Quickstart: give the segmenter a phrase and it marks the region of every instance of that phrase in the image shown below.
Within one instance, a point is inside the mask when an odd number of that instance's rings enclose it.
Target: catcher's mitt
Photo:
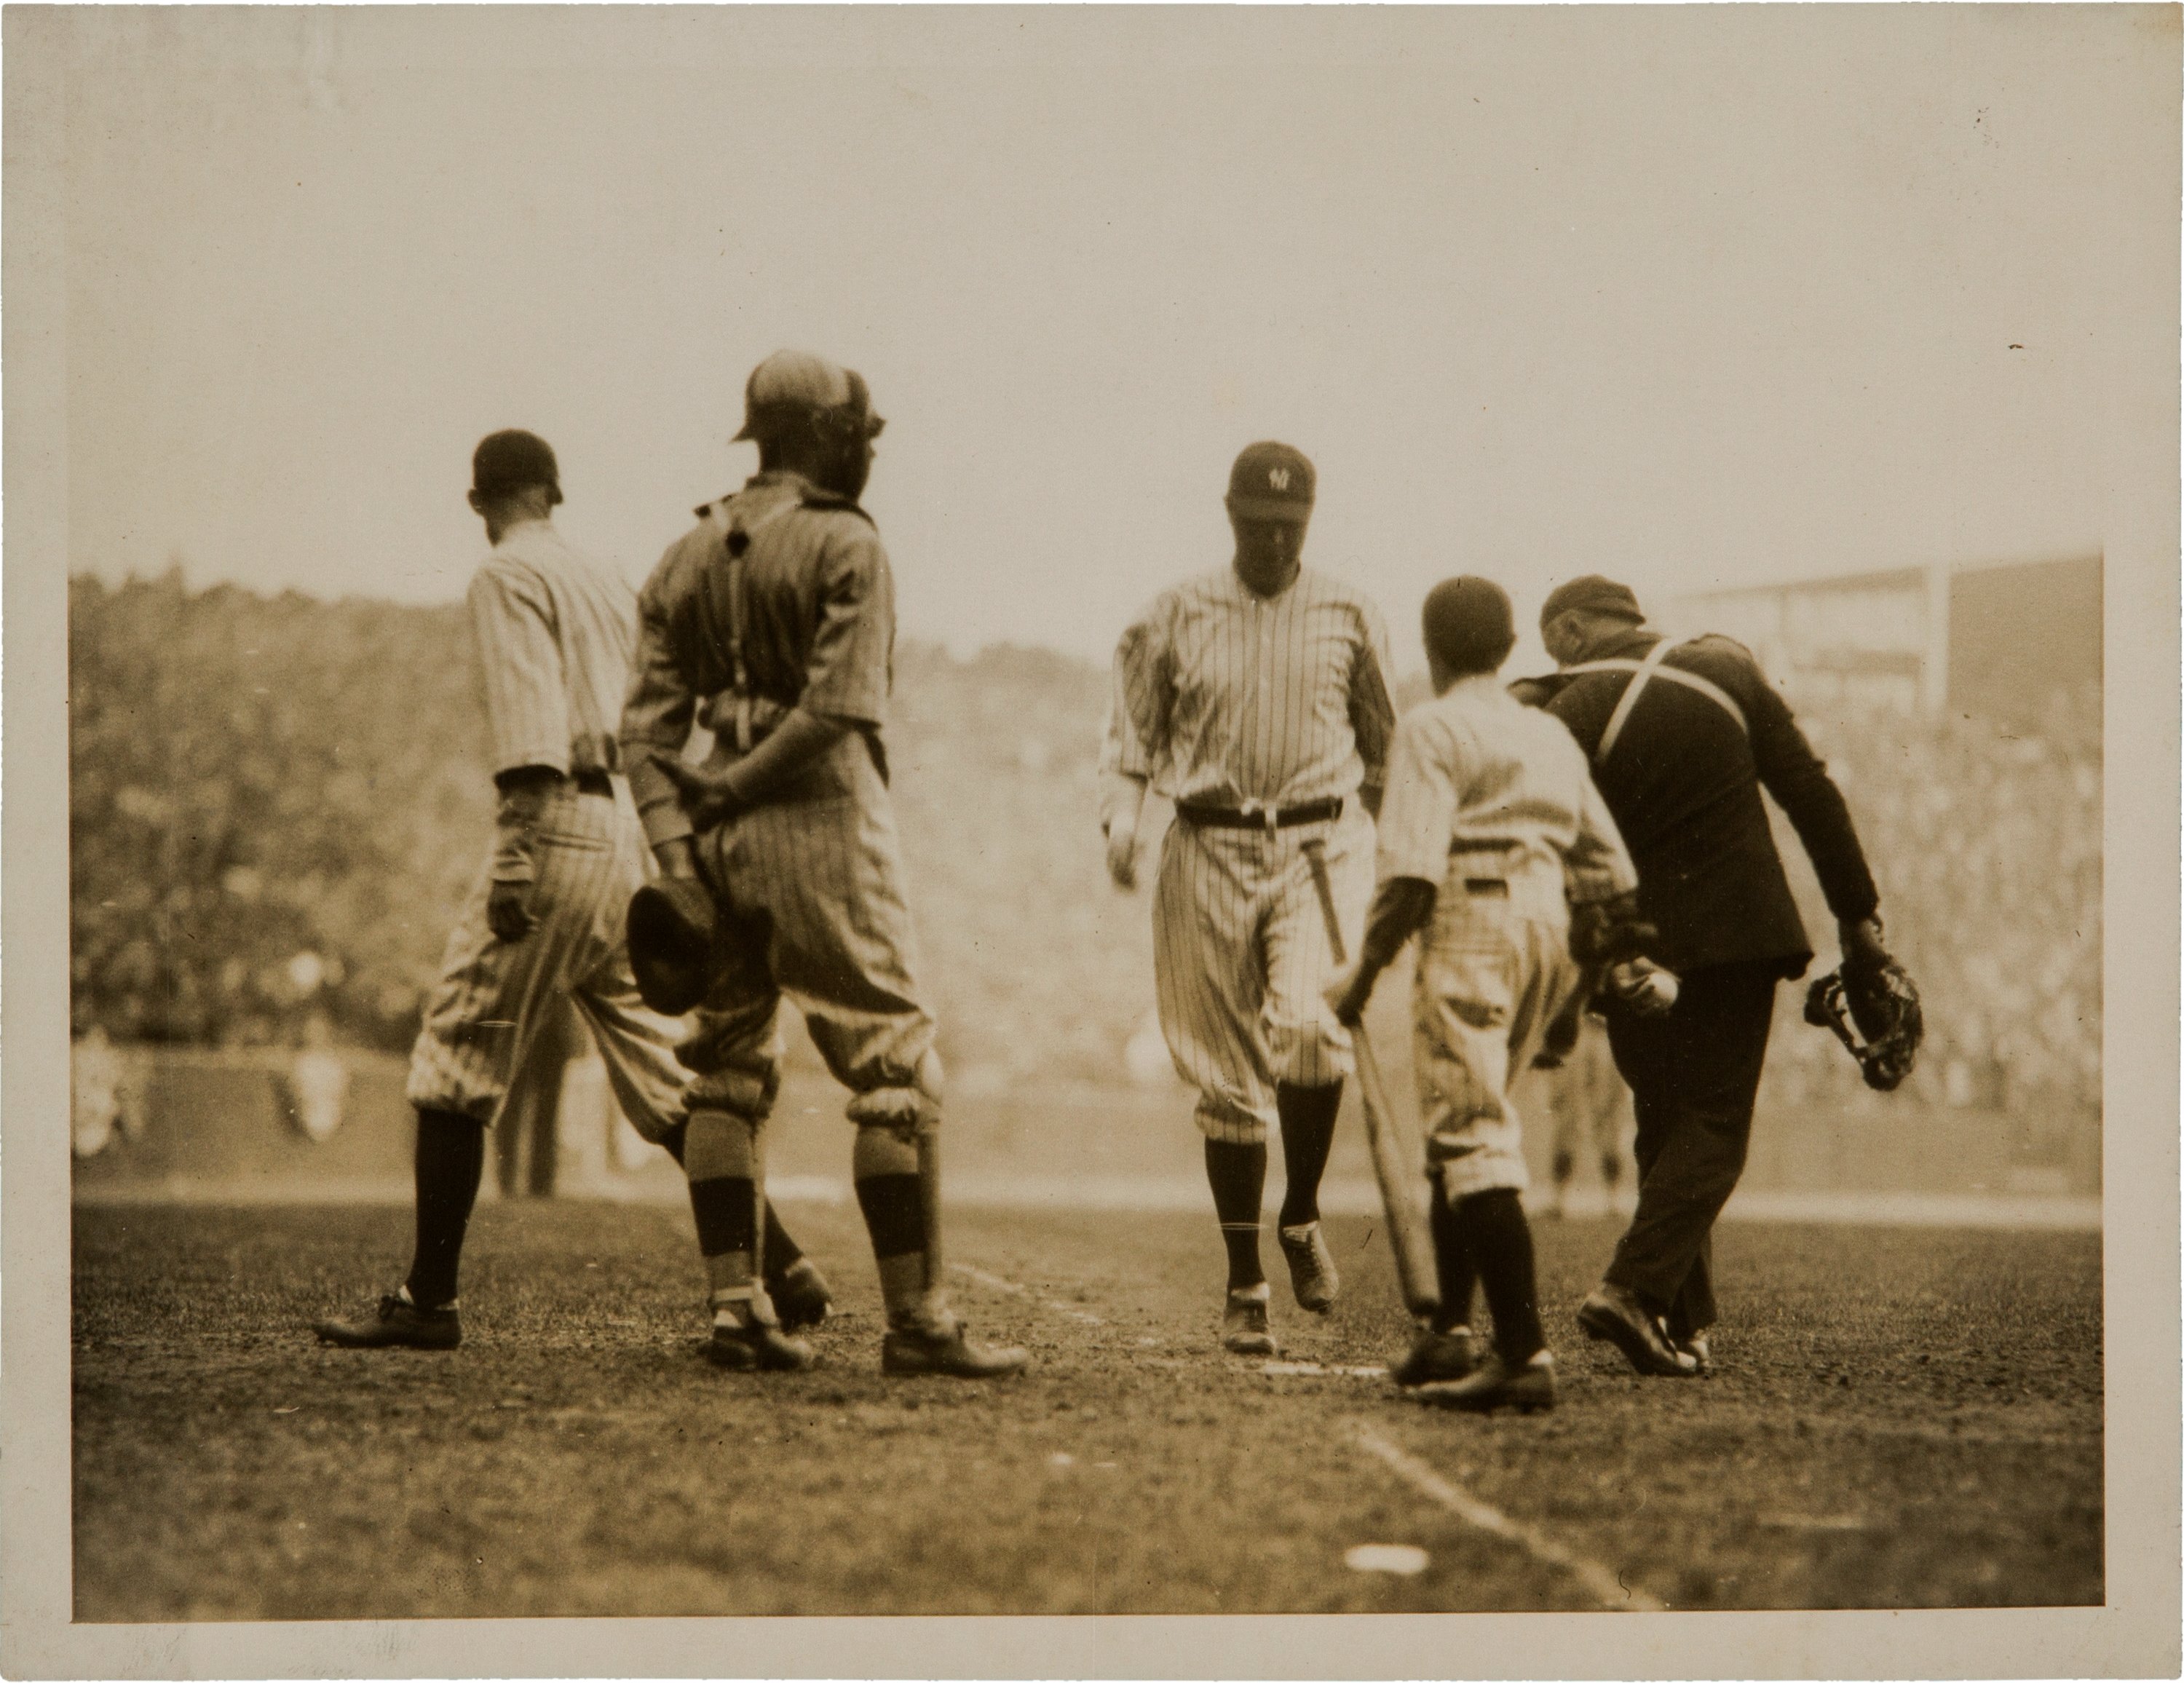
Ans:
[[[695,1007],[706,992],[716,935],[716,910],[710,894],[701,882],[689,878],[665,877],[646,884],[634,893],[627,911],[627,932],[632,971],[644,1000],[653,1009],[671,1016],[682,1016]]]
[[[1808,988],[1804,1010],[1807,1023],[1831,1029],[1858,1062],[1867,1085],[1879,1091],[1894,1091],[1912,1072],[1923,1036],[1923,1013],[1918,989],[1908,972],[1892,959],[1879,966],[1849,965],[1817,978]]]

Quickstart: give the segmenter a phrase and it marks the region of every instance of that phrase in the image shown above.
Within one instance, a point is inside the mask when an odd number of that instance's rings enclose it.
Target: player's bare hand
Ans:
[[[486,911],[488,924],[496,938],[505,943],[515,943],[525,938],[537,924],[530,906],[533,883],[527,882],[495,882],[489,889]]]
[[[740,815],[749,805],[736,791],[731,773],[690,766],[670,756],[660,755],[654,762],[677,787],[684,810],[694,824],[706,829]]]
[[[1110,876],[1117,887],[1126,891],[1135,889],[1137,876],[1137,850],[1135,827],[1117,824],[1109,827],[1106,836],[1106,862]]]

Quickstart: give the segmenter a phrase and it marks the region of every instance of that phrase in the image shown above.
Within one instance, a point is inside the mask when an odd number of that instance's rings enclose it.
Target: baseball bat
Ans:
[[[1431,1246],[1413,1193],[1419,1172],[1397,1127],[1370,1040],[1362,1023],[1351,1030],[1369,1147],[1390,1233],[1400,1288],[1407,1310],[1420,1320],[1429,1319],[1440,1307],[1437,1276]],[[1323,912],[1332,953],[1338,965],[1347,964],[1346,949],[1340,927],[1323,845],[1316,838],[1302,844]]]

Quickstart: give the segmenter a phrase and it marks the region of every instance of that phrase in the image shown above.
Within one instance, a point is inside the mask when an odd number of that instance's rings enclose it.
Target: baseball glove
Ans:
[[[1847,964],[1816,979],[1808,989],[1803,1017],[1811,1025],[1830,1028],[1857,1060],[1867,1085],[1879,1091],[1893,1091],[1911,1074],[1923,1037],[1923,1013],[1918,989],[1908,972],[1892,958],[1880,964]]]
[[[1574,959],[1582,966],[1604,966],[1639,957],[1659,939],[1657,928],[1640,915],[1636,894],[1631,891],[1604,901],[1581,902],[1571,907],[1568,946]]]
[[[682,1016],[695,1007],[707,989],[716,926],[715,904],[705,884],[692,878],[666,877],[644,885],[634,893],[627,911],[627,931],[632,972],[646,1005],[669,1016]]]

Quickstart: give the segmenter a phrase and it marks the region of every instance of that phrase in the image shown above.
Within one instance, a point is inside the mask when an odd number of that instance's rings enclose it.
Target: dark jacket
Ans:
[[[1875,913],[1878,896],[1844,800],[1781,698],[1741,644],[1711,635],[1673,649],[1663,664],[1704,677],[1738,704],[1742,726],[1713,697],[1656,673],[1632,709],[1605,765],[1597,747],[1631,676],[1621,672],[1562,676],[1546,707],[1567,725],[1594,763],[1594,776],[1639,870],[1641,909],[1662,931],[1658,959],[1678,973],[1727,963],[1775,960],[1786,978],[1802,974],[1813,955],[1769,829],[1762,788],[1784,809],[1811,860],[1830,910],[1838,919],[1860,920]],[[1593,652],[1591,658],[1643,660],[1659,635],[1635,627]]]

